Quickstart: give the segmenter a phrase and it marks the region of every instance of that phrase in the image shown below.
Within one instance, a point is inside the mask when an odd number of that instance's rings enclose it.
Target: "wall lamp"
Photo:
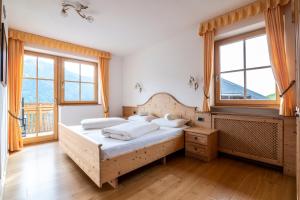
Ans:
[[[194,88],[195,92],[199,87],[199,84],[197,79],[193,76],[190,75],[189,81],[188,82],[188,86],[189,84],[190,88]]]
[[[143,88],[141,83],[137,82],[134,87],[134,88],[138,90],[140,94],[142,92]]]

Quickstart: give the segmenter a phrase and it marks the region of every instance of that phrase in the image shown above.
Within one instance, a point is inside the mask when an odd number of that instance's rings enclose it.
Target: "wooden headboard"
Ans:
[[[123,106],[123,117],[127,117],[141,111],[143,112],[147,112],[158,117],[162,117],[167,113],[169,113],[178,116],[176,117],[187,119],[191,121],[190,125],[199,126],[210,128],[211,126],[211,117],[210,113],[204,113],[198,112],[196,111],[196,107],[187,106],[178,101],[175,97],[168,93],[163,92],[161,93],[157,93],[153,95],[143,104],[136,107],[128,106]],[[203,119],[203,121],[199,121],[197,120],[199,117]]]
[[[196,116],[196,107],[193,107],[187,106],[179,102],[175,97],[170,94],[166,93],[157,93],[155,94],[149,98],[147,102],[141,105],[138,105],[137,108],[138,112],[142,111],[148,112],[148,113],[158,117],[164,117],[165,113],[169,113],[176,116],[180,118],[188,119],[189,120],[194,121]]]

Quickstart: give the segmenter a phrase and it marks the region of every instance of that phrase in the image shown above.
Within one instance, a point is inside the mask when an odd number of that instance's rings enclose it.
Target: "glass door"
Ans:
[[[24,144],[31,143],[57,139],[57,121],[56,86],[56,58],[48,55],[38,53],[28,52],[26,50],[24,57],[23,79],[22,90],[22,95],[23,103],[21,115],[21,118],[24,118],[23,129]]]

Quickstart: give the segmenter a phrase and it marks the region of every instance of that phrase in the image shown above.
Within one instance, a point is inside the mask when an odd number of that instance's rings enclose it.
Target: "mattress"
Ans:
[[[107,138],[102,135],[102,129],[85,130],[79,125],[77,126],[68,126],[69,129],[76,133],[84,135],[98,144],[102,144],[101,149],[101,159],[103,160],[112,158],[126,153],[158,143],[167,140],[177,137],[183,134],[183,129],[187,127],[175,128],[161,127],[159,130],[151,132],[143,136],[133,140],[126,141],[118,140],[110,138]]]

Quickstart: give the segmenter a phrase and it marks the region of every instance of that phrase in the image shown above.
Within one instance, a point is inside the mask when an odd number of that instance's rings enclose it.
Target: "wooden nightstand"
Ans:
[[[211,129],[199,127],[192,127],[184,130],[185,132],[185,152],[186,156],[194,157],[207,162],[217,157],[217,143],[218,145],[217,132],[219,132],[215,129]]]

